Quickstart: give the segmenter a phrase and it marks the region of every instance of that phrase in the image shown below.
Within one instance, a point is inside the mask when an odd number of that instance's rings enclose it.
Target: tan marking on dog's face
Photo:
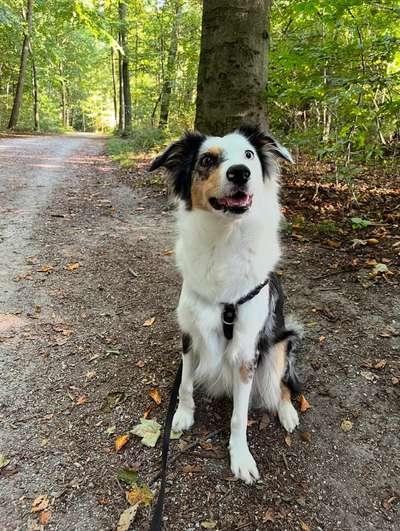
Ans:
[[[214,169],[211,168],[211,171],[205,179],[197,179],[195,174],[192,184],[191,190],[192,208],[209,211],[213,210],[208,200],[212,197],[216,197],[219,195],[221,187],[221,176],[218,168]]]
[[[249,383],[253,374],[254,370],[254,365],[252,361],[248,362],[242,361],[242,362],[239,369],[241,381],[244,383]]]

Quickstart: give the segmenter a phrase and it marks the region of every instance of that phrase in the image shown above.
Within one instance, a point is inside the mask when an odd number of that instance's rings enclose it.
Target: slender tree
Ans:
[[[39,96],[38,79],[35,58],[32,49],[31,45],[29,45],[29,52],[31,60],[32,76],[32,85],[33,107],[34,127],[34,131],[40,131],[40,127],[39,104]]]
[[[121,69],[124,101],[124,123],[123,134],[127,134],[132,128],[132,105],[130,85],[129,66],[128,34],[127,19],[127,13],[128,13],[126,1],[124,0],[119,2],[120,43],[123,52]]]
[[[164,72],[164,78],[162,88],[160,102],[161,100],[160,111],[159,128],[163,129],[167,126],[168,122],[172,89],[176,68],[175,69],[178,46],[179,24],[182,6],[181,0],[176,0],[174,3],[174,17],[171,30],[170,43],[166,68]]]
[[[114,49],[115,48],[111,47],[111,68],[112,80],[113,98],[114,118],[116,124],[118,121],[118,113],[117,96],[116,81],[115,70]]]
[[[30,36],[32,29],[32,22],[33,0],[27,0],[26,9],[23,14],[26,24],[24,30],[24,35],[21,53],[19,73],[17,85],[14,100],[11,114],[8,126],[9,129],[14,129],[17,124],[20,109],[22,101],[25,79],[27,62],[29,51]]]
[[[269,35],[268,29],[271,0],[203,0],[203,11],[201,49],[198,79],[197,107],[195,124],[197,129],[209,134],[223,134],[231,130],[244,121],[256,122],[264,126],[266,125],[265,89],[267,78],[267,64]]]

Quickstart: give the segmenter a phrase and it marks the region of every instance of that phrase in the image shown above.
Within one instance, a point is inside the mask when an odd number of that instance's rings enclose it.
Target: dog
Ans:
[[[298,392],[300,383],[295,370],[294,347],[301,335],[298,326],[285,325],[283,310],[283,293],[278,277],[274,272],[281,255],[279,232],[281,213],[279,201],[279,179],[278,158],[293,163],[290,153],[271,136],[255,126],[245,125],[223,137],[206,136],[198,132],[188,132],[180,139],[174,142],[151,163],[150,172],[164,166],[169,173],[174,192],[178,200],[176,258],[183,280],[177,312],[178,320],[182,332],[183,364],[178,406],[173,419],[173,431],[189,430],[194,422],[193,388],[200,386],[211,396],[229,395],[234,398],[229,445],[231,469],[235,476],[250,484],[261,477],[247,443],[248,407],[261,407],[277,414],[284,429],[291,433],[299,423],[298,414],[291,401],[291,392]]]

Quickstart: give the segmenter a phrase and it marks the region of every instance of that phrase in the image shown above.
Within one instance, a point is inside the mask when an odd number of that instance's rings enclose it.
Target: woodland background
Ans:
[[[131,137],[132,148],[150,148],[180,134],[184,128],[193,128],[196,109],[196,90],[201,38],[202,2],[195,0],[40,0],[0,0],[0,130],[11,129],[61,132],[70,130],[114,132]],[[297,152],[310,153],[319,159],[333,160],[347,179],[349,161],[375,162],[382,167],[395,164],[400,132],[400,9],[397,1],[325,0],[275,0],[271,7],[269,27],[268,83],[260,95],[267,112],[270,131]],[[18,87],[18,80],[21,70],[21,50],[26,47],[26,69],[18,119],[12,123],[10,118]],[[225,89],[229,98],[229,83],[222,83],[220,99]],[[222,15],[218,23],[223,27],[224,21]],[[223,7],[230,2],[217,1]],[[240,57],[242,66],[247,59]]]

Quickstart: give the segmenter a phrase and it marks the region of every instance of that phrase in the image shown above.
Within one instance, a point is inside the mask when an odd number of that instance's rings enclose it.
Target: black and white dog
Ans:
[[[232,473],[249,484],[260,477],[257,466],[248,448],[246,432],[249,406],[264,407],[277,414],[283,427],[291,433],[299,423],[298,415],[291,402],[291,390],[297,390],[298,382],[294,369],[293,344],[299,334],[295,327],[286,327],[283,315],[283,294],[277,277],[273,272],[280,258],[279,225],[281,220],[277,157],[293,163],[290,153],[270,136],[255,127],[245,126],[223,137],[207,137],[197,132],[189,133],[170,145],[150,166],[151,171],[163,166],[170,172],[175,193],[180,201],[177,217],[178,237],[176,248],[177,264],[184,280],[177,312],[183,336],[183,371],[179,394],[179,404],[173,420],[173,430],[188,430],[194,422],[193,386],[201,386],[212,396],[233,395],[233,409],[229,447]]]

